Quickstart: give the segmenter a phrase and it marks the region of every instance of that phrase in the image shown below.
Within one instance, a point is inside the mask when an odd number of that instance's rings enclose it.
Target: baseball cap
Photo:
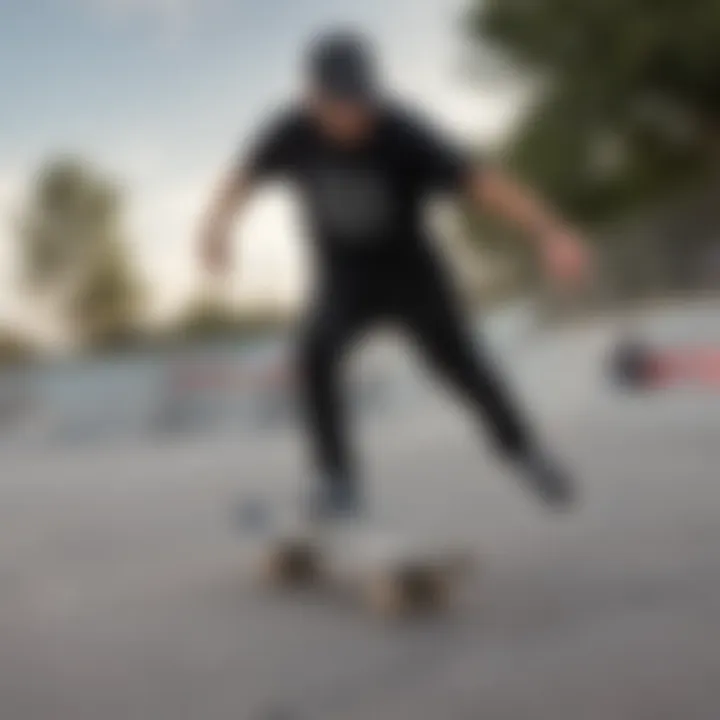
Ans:
[[[323,35],[313,43],[309,51],[308,70],[310,81],[320,92],[335,99],[352,101],[367,102],[375,100],[379,92],[376,62],[370,43],[361,35],[350,32],[339,31]]]

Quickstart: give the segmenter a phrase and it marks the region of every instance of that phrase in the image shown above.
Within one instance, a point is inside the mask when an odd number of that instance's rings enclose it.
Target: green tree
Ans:
[[[92,347],[112,345],[127,339],[137,327],[143,296],[128,256],[122,232],[123,197],[116,184],[88,164],[75,159],[62,158],[48,162],[42,169],[20,224],[20,233],[25,280],[29,289],[48,298],[56,313],[83,345]]]
[[[486,52],[489,45],[512,67],[535,80],[538,90],[532,109],[506,149],[510,165],[536,183],[568,211],[580,219],[599,221],[618,215],[702,178],[717,167],[720,134],[720,3],[709,0],[557,0],[475,0],[470,16],[470,30]]]

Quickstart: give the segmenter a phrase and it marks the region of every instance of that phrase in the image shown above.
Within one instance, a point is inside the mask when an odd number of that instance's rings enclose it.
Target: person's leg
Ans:
[[[549,502],[564,502],[570,499],[571,487],[564,475],[541,453],[528,421],[520,412],[500,372],[472,335],[452,294],[444,285],[441,277],[413,285],[403,298],[401,320],[419,347],[424,357],[439,376],[445,380],[484,422],[497,446],[505,457],[519,464],[533,483],[534,488]]]
[[[357,469],[350,442],[343,384],[343,362],[348,350],[357,339],[368,318],[368,310],[361,297],[336,291],[324,294],[314,305],[305,322],[301,333],[299,360],[301,404],[319,484],[315,489],[320,506],[319,511],[352,511],[359,500]]]
[[[521,415],[499,371],[463,324],[462,319],[443,292],[433,289],[427,293],[427,300],[420,301],[407,309],[402,320],[429,365],[485,423],[495,443],[502,453],[510,457],[516,457],[527,452],[532,443],[529,425]]]

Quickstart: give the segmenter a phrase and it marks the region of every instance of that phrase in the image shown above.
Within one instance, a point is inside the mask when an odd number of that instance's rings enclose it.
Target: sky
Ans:
[[[464,0],[51,0],[0,0],[0,318],[10,322],[27,317],[26,303],[17,289],[13,223],[36,170],[45,159],[61,153],[77,153],[96,164],[125,187],[127,207],[126,234],[136,262],[152,288],[153,312],[160,316],[174,312],[197,290],[200,275],[193,252],[193,232],[216,178],[227,168],[266,116],[298,87],[298,60],[307,41],[324,28],[354,26],[370,34],[380,49],[391,85],[463,139],[482,142],[498,137],[517,115],[521,99],[517,87],[481,87],[464,72],[466,53],[460,24]],[[237,231],[238,268],[228,292],[244,302],[294,298],[303,288],[303,244],[293,200],[278,189],[260,196]]]

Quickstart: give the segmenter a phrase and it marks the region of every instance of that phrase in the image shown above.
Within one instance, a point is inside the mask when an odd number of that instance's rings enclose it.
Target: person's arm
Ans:
[[[253,184],[246,173],[233,171],[219,183],[212,197],[208,208],[202,220],[200,232],[200,248],[201,260],[205,268],[211,272],[219,274],[227,270],[230,264],[230,238],[233,225],[238,215],[242,210],[252,190]]]
[[[213,273],[221,273],[228,269],[230,262],[230,241],[233,224],[244,207],[257,184],[282,175],[292,166],[294,149],[298,144],[298,120],[293,112],[285,112],[272,119],[244,153],[242,159],[218,185],[202,220],[200,234],[200,247],[201,259],[205,267]]]
[[[578,233],[533,192],[498,169],[485,167],[471,173],[469,193],[474,203],[507,220],[520,229],[536,244],[547,271],[555,278],[564,282],[577,282],[585,279],[589,264],[589,251]]]
[[[556,279],[567,282],[577,282],[585,277],[589,264],[589,252],[577,233],[533,193],[501,171],[483,163],[476,165],[467,152],[458,148],[440,132],[431,127],[421,119],[413,118],[403,125],[405,138],[410,144],[414,174],[428,190],[469,195],[472,203],[504,218],[525,232],[536,244],[546,268]]]

